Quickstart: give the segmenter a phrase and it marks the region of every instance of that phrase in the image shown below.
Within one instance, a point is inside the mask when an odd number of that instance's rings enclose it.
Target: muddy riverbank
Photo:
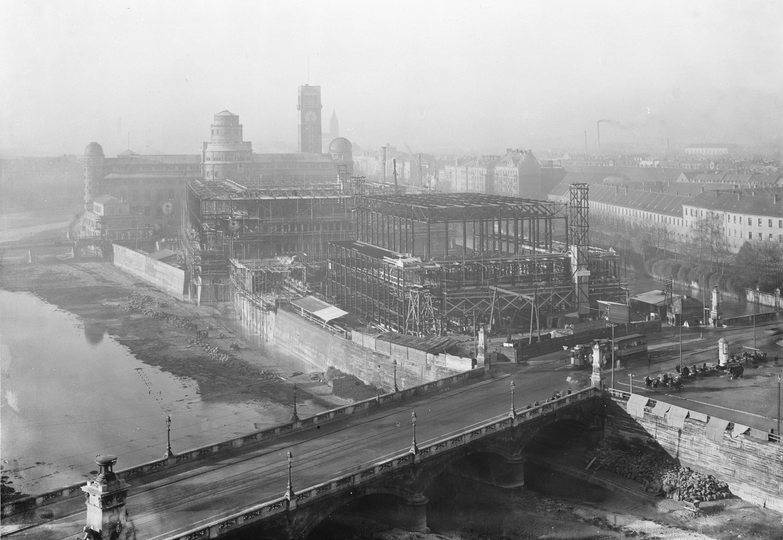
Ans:
[[[233,324],[229,306],[194,306],[178,302],[125,274],[106,262],[46,262],[39,264],[4,264],[0,269],[0,289],[6,290],[3,314],[3,435],[2,470],[4,487],[33,495],[86,479],[95,467],[91,457],[97,452],[119,454],[121,469],[160,457],[166,446],[165,416],[172,415],[172,447],[189,449],[289,421],[293,410],[293,383],[297,383],[297,414],[306,417],[344,404],[364,393],[376,392],[337,372],[322,373],[306,363],[243,338],[240,329]],[[23,305],[29,313],[23,326],[13,324]],[[41,300],[32,309],[28,300],[13,293],[31,293]],[[207,330],[209,338],[197,339],[196,329]]]

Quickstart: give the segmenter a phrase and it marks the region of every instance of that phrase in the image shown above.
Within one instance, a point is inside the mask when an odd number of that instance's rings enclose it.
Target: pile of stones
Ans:
[[[685,467],[681,467],[665,453],[640,450],[623,450],[606,446],[602,444],[586,456],[586,462],[591,462],[594,458],[593,470],[601,468],[643,484],[645,489],[656,493],[663,492],[666,496],[675,500],[692,501],[710,501],[732,497],[727,483],[718,480],[711,475],[705,475]]]
[[[662,476],[662,487],[667,496],[674,499],[694,502],[699,501],[711,501],[728,498],[732,496],[727,483],[718,480],[711,475],[706,475],[693,471],[689,468],[678,467],[665,472]]]

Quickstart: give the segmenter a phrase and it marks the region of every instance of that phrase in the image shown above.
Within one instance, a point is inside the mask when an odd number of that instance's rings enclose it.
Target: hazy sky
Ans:
[[[324,132],[333,109],[337,111],[342,135],[365,147],[387,143],[420,151],[458,149],[500,153],[507,147],[545,148],[584,145],[584,130],[594,145],[597,119],[613,120],[601,125],[602,142],[629,140],[670,142],[674,146],[697,141],[764,143],[783,133],[783,4],[780,0],[636,1],[471,0],[391,2],[348,1],[269,1],[3,0],[0,4],[0,147],[25,148],[52,154],[81,153],[90,140],[100,142],[109,156],[128,147],[141,152],[150,147],[169,153],[198,153],[214,114],[226,108],[240,116],[246,138],[261,152],[275,141],[297,144],[297,86],[306,83],[322,86]]]

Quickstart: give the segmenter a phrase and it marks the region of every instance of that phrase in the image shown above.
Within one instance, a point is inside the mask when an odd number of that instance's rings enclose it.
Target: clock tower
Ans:
[[[321,91],[320,86],[303,85],[299,87],[298,104],[297,108],[299,112],[299,151],[302,152],[321,154],[322,148],[321,144],[322,134],[321,111],[322,107],[321,102]]]

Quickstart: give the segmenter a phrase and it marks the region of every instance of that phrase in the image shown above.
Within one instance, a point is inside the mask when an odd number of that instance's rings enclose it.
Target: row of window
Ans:
[[[729,231],[731,232],[730,236],[741,238],[742,236],[742,230],[733,229]],[[757,240],[764,240],[763,233],[759,232],[758,231],[757,236]],[[772,241],[774,240],[774,236],[772,233],[768,233],[767,240]],[[753,232],[749,231],[747,235],[748,240],[753,240]],[[783,243],[783,234],[778,234],[778,241]]]
[[[597,209],[603,210],[612,213],[651,220],[655,222],[665,223],[672,225],[681,226],[682,222],[680,218],[675,218],[671,216],[666,216],[649,212],[614,206],[601,203],[593,203],[593,206]]]
[[[727,222],[732,222],[732,218],[734,224],[738,223],[737,219],[738,219],[737,215],[733,215],[727,214]],[[767,223],[767,227],[772,228],[773,226],[773,219],[768,218]],[[757,218],[758,227],[763,227],[763,218]],[[747,216],[747,224],[751,226],[753,225],[753,218]],[[778,228],[783,228],[783,219],[777,220],[778,224]],[[741,225],[743,221],[743,217],[739,216],[739,224]]]

